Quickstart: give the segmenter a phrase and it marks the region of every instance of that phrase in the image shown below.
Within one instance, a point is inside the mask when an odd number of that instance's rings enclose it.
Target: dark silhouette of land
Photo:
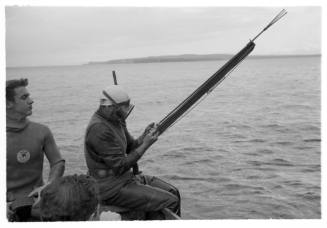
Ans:
[[[173,55],[157,56],[153,56],[137,58],[118,59],[106,61],[92,61],[87,64],[114,64],[143,63],[147,63],[170,62],[179,62],[202,61],[223,60],[227,60],[229,59],[234,55],[226,54],[207,54],[203,55],[195,54],[185,54],[181,55]],[[267,58],[286,58],[303,57],[318,56],[316,57],[322,56],[319,54],[315,54],[311,55],[259,55],[249,56],[248,58],[254,59]]]

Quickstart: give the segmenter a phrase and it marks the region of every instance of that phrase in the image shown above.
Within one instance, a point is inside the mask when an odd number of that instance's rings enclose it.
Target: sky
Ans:
[[[67,65],[84,64],[90,61],[104,61],[116,59],[166,55],[191,54],[233,54],[243,47],[247,42],[263,29],[270,21],[283,7],[125,7],[66,7],[8,6],[5,9],[6,67],[56,65]],[[304,6],[296,7],[284,7],[288,11],[287,15],[268,30],[256,41],[257,46],[252,55],[309,54],[321,54],[321,8]]]

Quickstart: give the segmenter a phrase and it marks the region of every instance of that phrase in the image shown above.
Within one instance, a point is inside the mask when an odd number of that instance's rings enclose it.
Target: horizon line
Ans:
[[[228,55],[233,56],[233,54],[177,54],[175,55],[168,55],[148,56],[131,58],[127,58],[115,59],[99,61],[90,61],[82,63],[74,64],[64,64],[44,65],[30,65],[10,66],[6,66],[6,69],[11,68],[24,68],[45,67],[60,67],[79,66],[88,65],[100,63],[98,64],[133,64],[131,63],[109,63],[112,61],[130,60],[137,59],[149,58],[158,57],[174,56],[193,55],[197,55],[201,56],[210,55]],[[295,57],[316,56],[320,56],[323,54],[319,53],[316,53],[312,54],[261,54],[253,55],[249,56],[249,58],[254,57],[273,57],[271,58],[278,57]],[[201,61],[214,61],[212,60],[198,60]],[[141,64],[139,63],[133,63],[136,64]],[[177,62],[175,61],[170,61],[173,62]],[[159,62],[154,62],[157,63],[161,63]],[[149,62],[147,63],[151,63],[153,62]],[[185,61],[188,62],[190,61]]]

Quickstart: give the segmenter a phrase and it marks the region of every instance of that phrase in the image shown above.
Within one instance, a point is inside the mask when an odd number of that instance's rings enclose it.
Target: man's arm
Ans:
[[[90,146],[97,155],[104,161],[108,168],[113,170],[116,175],[121,175],[132,167],[141,157],[149,146],[145,143],[143,143],[135,149],[130,152],[127,155],[125,150],[124,152],[122,146],[119,141],[120,141],[117,137],[115,133],[101,124],[97,124],[92,127],[88,133],[86,137],[86,144]]]
[[[125,134],[127,141],[127,146],[126,153],[128,154],[135,149],[141,145],[143,141],[142,141],[138,139],[134,139],[134,137],[130,135],[130,134],[126,128],[123,130],[125,130]]]
[[[62,157],[58,149],[53,136],[50,130],[51,129],[47,129],[44,142],[44,151],[47,158],[50,164],[50,170],[48,179],[48,183],[52,182],[53,180],[59,177],[63,176],[65,168],[65,161]]]
[[[138,147],[141,146],[146,135],[151,131],[155,131],[156,127],[156,124],[153,122],[148,125],[142,134],[136,139],[132,136],[131,135],[128,131],[126,127],[124,129],[127,141],[127,153],[129,153],[134,150]]]
[[[50,171],[48,179],[49,184],[50,183],[57,178],[63,176],[65,169],[65,160],[63,159],[54,164],[50,166]]]
[[[50,164],[50,170],[48,180],[44,185],[39,187],[35,189],[28,195],[29,197],[36,196],[38,197],[36,201],[34,203],[35,206],[40,200],[41,191],[50,183],[55,179],[59,177],[64,176],[63,175],[65,168],[65,160],[62,158],[60,153],[58,149],[53,136],[49,128],[48,129],[46,126],[44,136],[45,134],[43,149],[48,160]]]

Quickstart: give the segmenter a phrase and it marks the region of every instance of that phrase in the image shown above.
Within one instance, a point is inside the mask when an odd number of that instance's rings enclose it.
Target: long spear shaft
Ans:
[[[283,9],[262,31],[251,40],[248,43],[245,47],[234,56],[225,64],[221,68],[199,87],[189,96],[174,109],[164,118],[159,122],[158,127],[158,131],[159,135],[161,134],[175,123],[182,117],[183,117],[188,110],[193,107],[194,108],[198,103],[202,101],[201,98],[204,98],[204,94],[209,94],[217,85],[221,83],[230,72],[237,67],[239,63],[243,61],[253,50],[255,46],[254,40],[258,38],[261,34],[283,17],[287,12]]]

